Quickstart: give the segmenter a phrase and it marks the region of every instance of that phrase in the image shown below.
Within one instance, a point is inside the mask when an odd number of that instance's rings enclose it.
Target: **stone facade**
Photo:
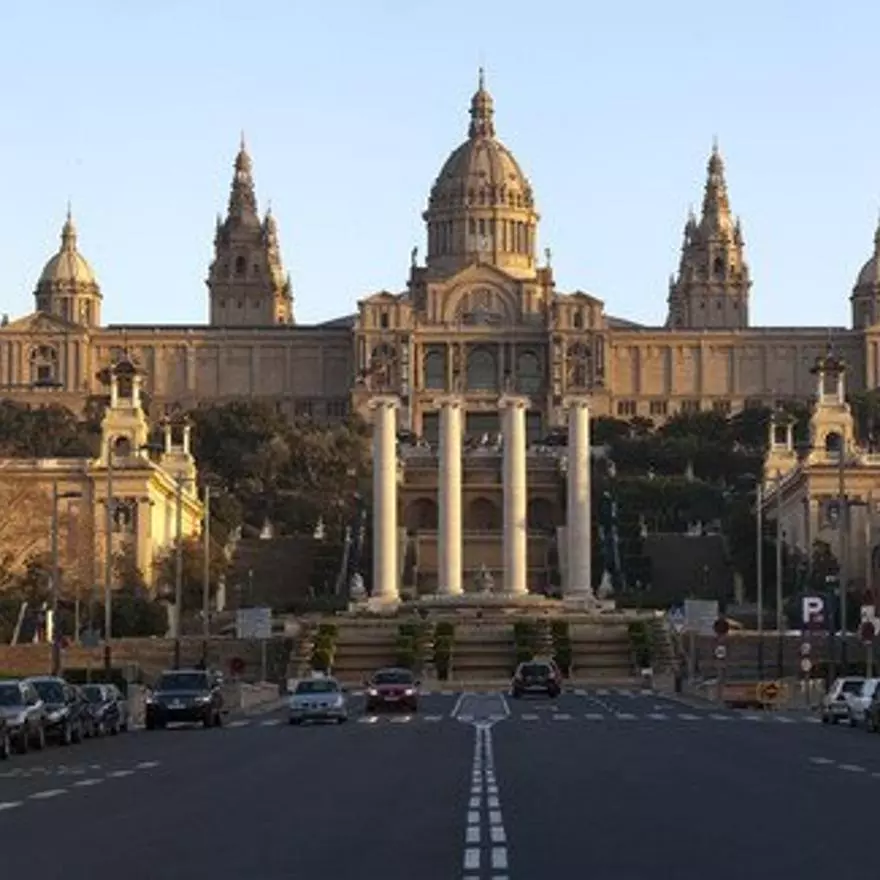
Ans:
[[[539,257],[536,238],[540,219],[532,186],[509,149],[496,136],[494,103],[481,78],[471,103],[467,136],[444,163],[431,190],[425,214],[427,249],[423,262],[414,248],[405,290],[379,292],[361,299],[355,314],[310,327],[296,324],[293,292],[282,262],[278,230],[271,213],[258,214],[251,159],[243,142],[237,156],[226,216],[217,218],[214,258],[208,271],[209,323],[195,327],[101,325],[102,294],[93,270],[80,252],[72,217],[65,222],[60,250],[44,268],[35,292],[37,312],[0,326],[0,395],[32,402],[59,402],[76,410],[92,396],[107,393],[99,375],[124,354],[141,367],[154,414],[241,397],[267,398],[288,414],[334,421],[353,409],[369,417],[372,398],[389,393],[399,397],[398,428],[431,448],[440,438],[440,399],[450,393],[462,398],[464,430],[469,438],[490,438],[501,431],[498,398],[511,392],[526,398],[525,431],[532,444],[566,423],[565,398],[587,395],[592,416],[644,417],[660,421],[680,411],[711,409],[727,413],[751,405],[812,397],[811,368],[830,344],[847,362],[853,391],[880,385],[880,232],[852,293],[852,328],[752,327],[749,320],[751,282],[741,222],[732,214],[722,157],[716,146],[710,154],[701,212],[686,219],[680,263],[669,283],[667,324],[654,328],[610,316],[599,298],[583,291],[557,291],[549,250]],[[465,532],[502,516],[501,500],[486,462],[464,465],[462,511]],[[401,528],[436,521],[437,481],[412,460],[401,494]],[[534,513],[547,529],[561,526],[558,499],[531,464],[530,506],[545,501],[555,512]],[[485,493],[474,481],[478,472],[486,482]],[[464,559],[474,552],[465,541]]]

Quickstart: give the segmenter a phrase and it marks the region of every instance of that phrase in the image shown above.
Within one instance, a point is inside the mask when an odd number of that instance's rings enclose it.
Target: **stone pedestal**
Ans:
[[[528,407],[528,399],[518,395],[505,395],[499,402],[499,409],[503,415],[503,537],[504,593],[511,595],[523,595],[528,593],[527,544],[527,482],[525,414]]]
[[[438,594],[454,596],[463,594],[462,577],[462,469],[463,405],[460,397],[452,395],[440,399],[439,473],[438,564]]]
[[[584,397],[574,396],[565,400],[568,416],[567,491],[567,575],[564,585],[564,597],[568,599],[591,598],[593,594],[591,584],[591,519],[589,411],[588,400]]]
[[[372,399],[369,404],[373,412],[373,579],[371,595],[368,603],[371,608],[376,608],[396,605],[399,601],[398,529],[397,524],[397,411],[400,399],[393,395],[383,395]]]

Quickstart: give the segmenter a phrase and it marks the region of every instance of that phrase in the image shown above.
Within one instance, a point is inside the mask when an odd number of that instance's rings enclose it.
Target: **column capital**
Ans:
[[[530,400],[527,396],[513,393],[508,393],[503,395],[499,398],[498,405],[499,409],[515,409],[527,410],[530,405]]]
[[[563,397],[562,406],[564,410],[578,409],[583,408],[589,411],[591,399],[588,395],[570,394]]]
[[[368,402],[368,409],[375,410],[385,408],[395,409],[399,408],[401,402],[399,396],[391,394],[383,394],[372,397]]]
[[[439,409],[446,408],[458,408],[464,406],[464,399],[461,395],[454,393],[442,394],[432,399],[432,404]]]

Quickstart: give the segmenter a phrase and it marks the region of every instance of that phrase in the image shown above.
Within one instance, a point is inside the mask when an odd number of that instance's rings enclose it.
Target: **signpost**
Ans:
[[[238,608],[236,615],[236,638],[241,639],[256,639],[260,641],[261,659],[261,681],[265,681],[267,676],[267,640],[271,638],[272,632],[272,609],[267,607]]]
[[[713,625],[719,614],[718,602],[714,600],[686,599],[684,603],[684,630],[688,635],[688,679],[692,681],[696,675],[697,667],[697,636],[713,636]]]
[[[714,653],[717,663],[718,695],[718,701],[723,702],[726,667],[727,650],[724,640],[729,632],[730,626],[728,620],[723,616],[718,616],[713,624],[713,628],[717,641]]]

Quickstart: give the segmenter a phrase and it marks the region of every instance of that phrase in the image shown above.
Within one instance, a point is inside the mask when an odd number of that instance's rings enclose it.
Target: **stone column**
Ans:
[[[504,497],[503,530],[504,591],[509,594],[524,595],[528,593],[527,544],[527,478],[525,413],[528,407],[528,398],[513,394],[503,396],[499,402],[499,409],[503,414],[503,491]]]
[[[373,412],[373,577],[371,600],[374,604],[393,604],[399,601],[398,533],[397,528],[397,432],[396,417],[399,401],[395,395],[382,395],[372,399],[369,404]]]
[[[568,412],[567,495],[567,575],[563,597],[578,599],[592,597],[591,578],[591,519],[589,409],[587,397],[573,396],[566,399],[564,403]]]
[[[439,468],[438,571],[438,593],[445,595],[459,595],[463,593],[462,580],[462,471],[463,402],[458,395],[448,395],[437,400],[440,411],[439,444]]]

